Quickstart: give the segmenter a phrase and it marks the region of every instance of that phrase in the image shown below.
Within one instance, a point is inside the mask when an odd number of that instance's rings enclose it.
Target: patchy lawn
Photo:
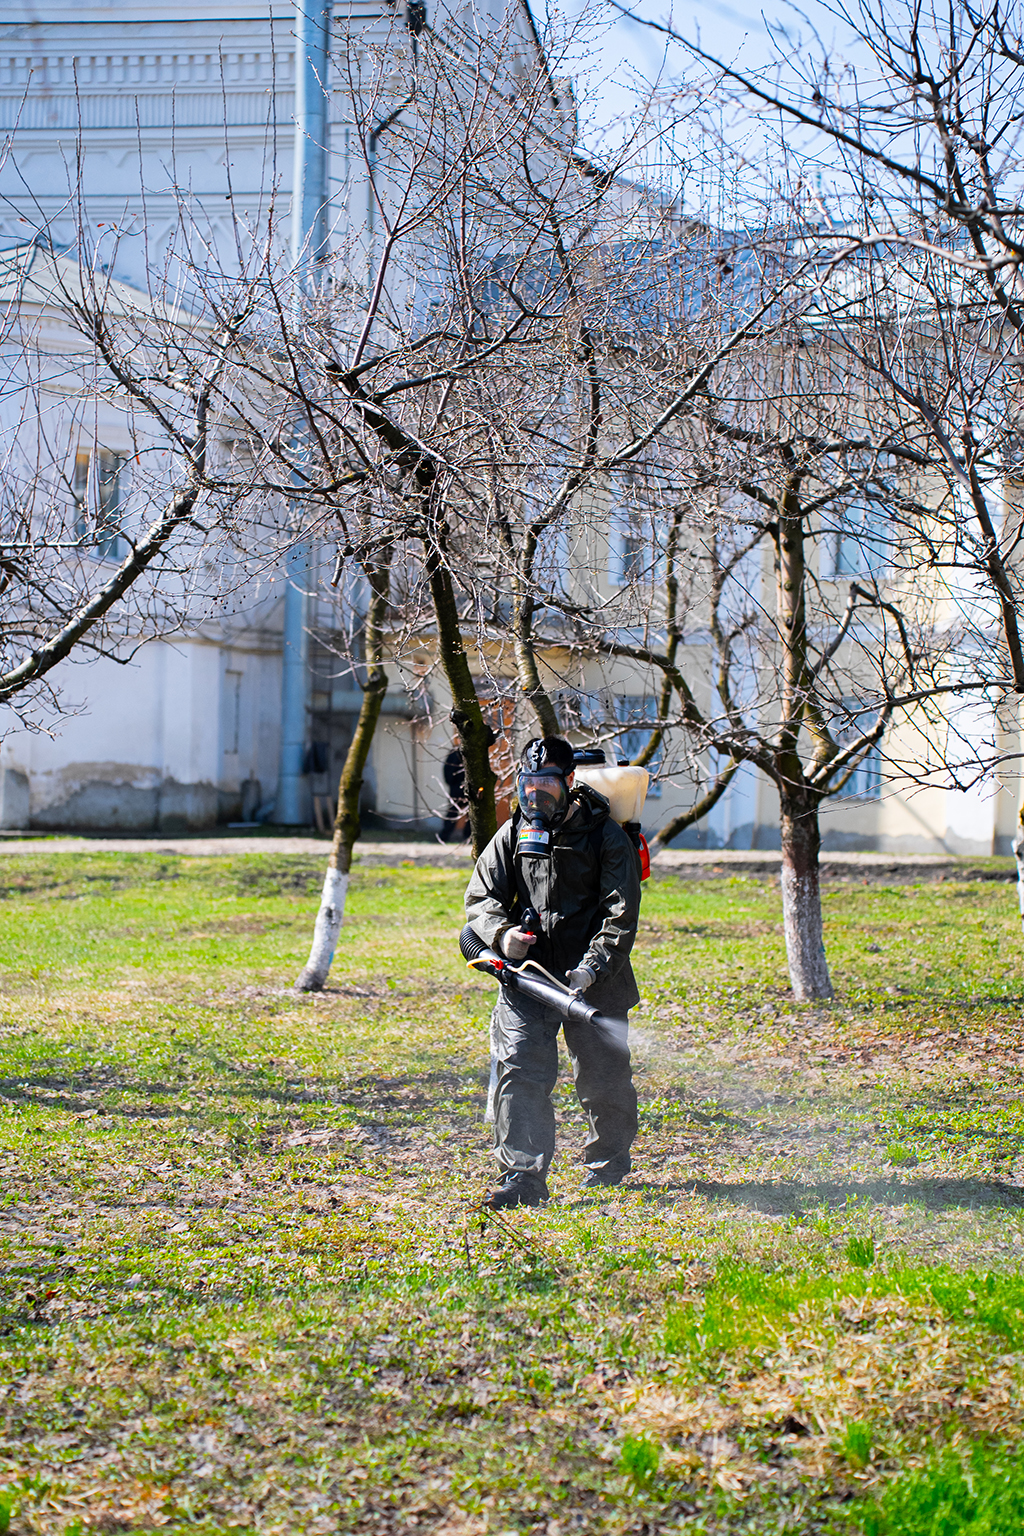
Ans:
[[[0,870],[0,1532],[352,1533],[867,1532],[867,1536],[1018,1532],[1024,1525],[1024,1162],[1021,936],[1012,888],[1000,879],[830,883],[825,900],[828,946],[840,997],[833,1008],[794,1005],[787,990],[777,888],[766,878],[655,879],[646,890],[637,968],[645,998],[635,1037],[642,1121],[634,1176],[617,1192],[581,1193],[581,1125],[567,1080],[557,1090],[561,1145],[548,1208],[483,1219],[470,1208],[492,1176],[484,1111],[489,985],[463,968],[456,949],[463,871],[358,866],[330,992],[302,998],[288,988],[305,957],[321,874],[314,862],[269,853],[232,859],[112,854],[4,856]]]

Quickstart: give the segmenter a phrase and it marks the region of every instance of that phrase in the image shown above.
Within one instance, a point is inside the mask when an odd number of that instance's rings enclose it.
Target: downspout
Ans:
[[[328,80],[331,0],[296,0],[295,93],[295,134],[292,209],[292,263],[296,279],[295,322],[300,324],[302,305],[327,255],[327,179],[329,115]],[[304,825],[308,819],[303,791],[307,720],[311,546],[306,541],[293,545],[286,556],[282,664],[281,737],[277,802],[272,818],[276,823],[289,826]]]

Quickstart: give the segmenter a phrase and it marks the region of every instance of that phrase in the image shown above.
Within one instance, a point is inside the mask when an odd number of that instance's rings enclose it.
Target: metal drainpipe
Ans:
[[[301,323],[302,300],[313,285],[327,255],[327,187],[329,111],[327,88],[331,10],[329,0],[296,0],[295,37],[295,142],[292,211],[292,259],[297,281],[295,323]],[[302,825],[308,821],[303,791],[307,720],[311,546],[304,542],[293,546],[286,557],[282,669],[281,735],[278,792],[273,818],[278,825]]]
[[[307,288],[310,275],[327,256],[327,222],[328,100],[327,83],[331,10],[331,0],[296,0],[296,78],[292,226],[292,259],[302,287]]]

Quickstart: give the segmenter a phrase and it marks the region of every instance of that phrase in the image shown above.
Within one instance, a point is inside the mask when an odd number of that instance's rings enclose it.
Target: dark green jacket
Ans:
[[[551,857],[516,856],[517,821],[502,826],[478,860],[465,897],[467,919],[483,942],[498,950],[501,934],[517,924],[523,907],[532,906],[540,916],[541,933],[529,956],[562,981],[567,971],[585,963],[599,980],[587,993],[587,1001],[609,1012],[623,1012],[640,1000],[629,959],[637,929],[641,891],[639,856],[627,833],[608,816],[607,801],[585,786],[573,791],[574,814],[553,833]]]

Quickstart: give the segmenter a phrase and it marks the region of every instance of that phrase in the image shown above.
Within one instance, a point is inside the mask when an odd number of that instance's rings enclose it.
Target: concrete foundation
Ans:
[[[184,832],[211,829],[222,819],[233,819],[240,808],[240,795],[229,795],[222,811],[221,792],[211,783],[182,784],[170,777],[141,782],[138,768],[106,765],[71,765],[59,777],[75,781],[65,795],[34,806],[28,823],[33,829],[55,831],[87,830]],[[102,768],[103,772],[89,774],[87,767]]]
[[[30,789],[28,775],[18,770],[10,767],[0,770],[0,828],[8,830],[24,830],[30,826]]]

